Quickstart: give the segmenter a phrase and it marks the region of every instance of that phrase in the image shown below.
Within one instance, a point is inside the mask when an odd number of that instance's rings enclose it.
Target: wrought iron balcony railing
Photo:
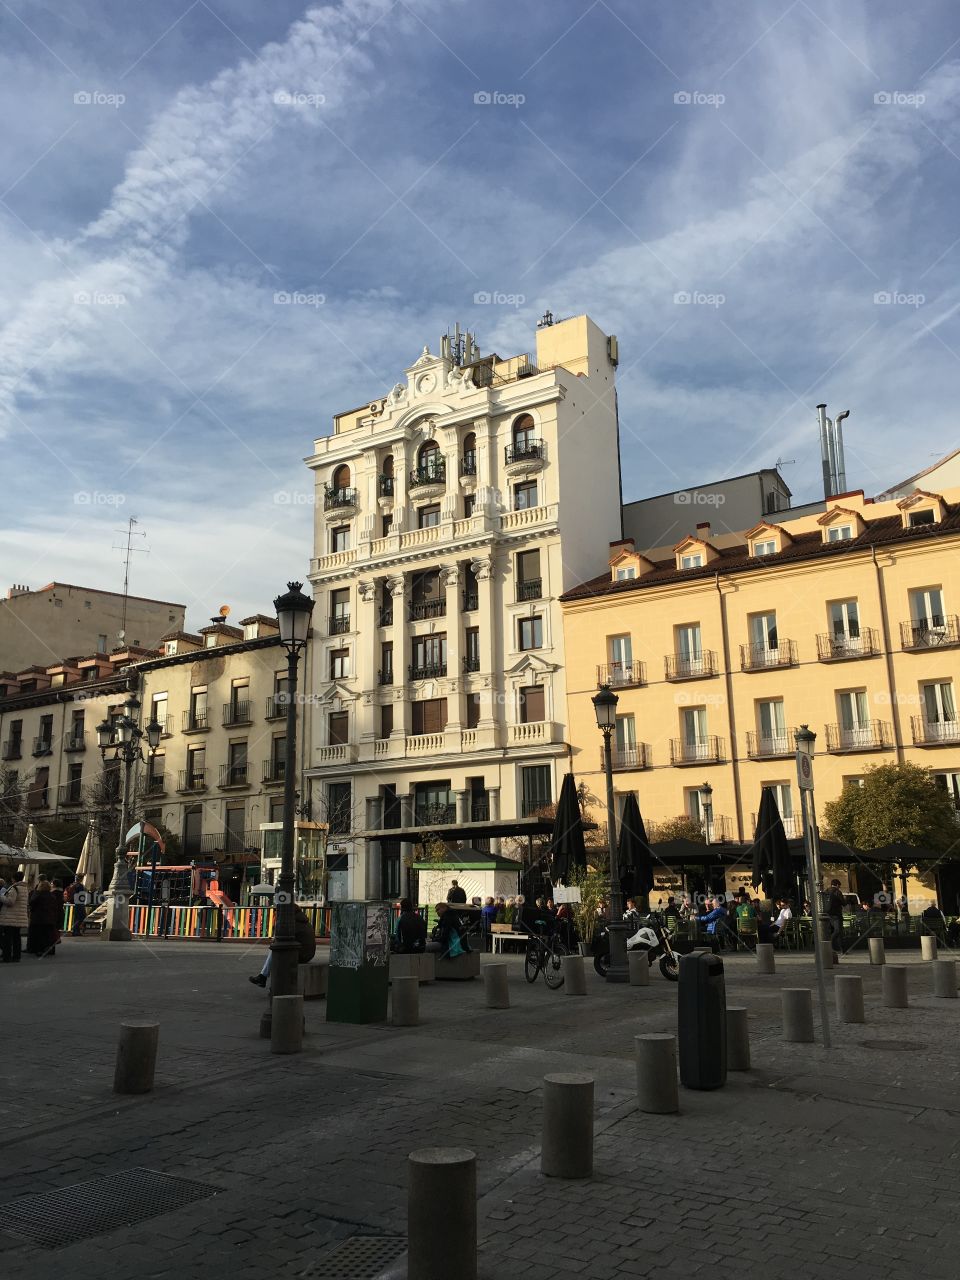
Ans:
[[[383,627],[393,625],[394,615],[392,605],[381,605],[379,608],[379,625]]]
[[[465,592],[462,593],[462,608],[464,612],[469,612],[476,611],[479,607],[479,592]]]
[[[670,757],[672,765],[691,765],[699,763],[715,763],[723,760],[723,741],[719,736],[707,735],[700,739],[691,742],[684,738],[671,740]]]
[[[86,747],[85,734],[81,731],[77,734],[72,734],[64,740],[63,749],[65,753],[75,753],[85,751]]]
[[[679,681],[716,676],[718,672],[717,656],[714,651],[705,650],[697,654],[676,653],[665,657],[665,678],[669,681]]]
[[[475,451],[466,451],[462,456],[460,462],[460,474],[463,476],[475,476],[477,473],[477,456]]]
[[[223,726],[230,727],[251,723],[252,718],[251,709],[252,705],[249,700],[239,700],[223,705]]]
[[[645,664],[640,661],[618,662],[597,665],[597,687],[612,687],[641,686],[646,684],[646,677]]]
[[[538,440],[518,441],[504,448],[504,458],[507,465],[518,462],[538,460],[542,461],[545,457],[545,447],[543,442]]]
[[[446,616],[446,598],[411,603],[409,609],[410,620],[414,621]]]
[[[905,651],[919,651],[960,645],[960,619],[955,615],[933,615],[933,617],[901,623],[901,645]]]
[[[447,673],[447,662],[418,665],[410,664],[408,668],[408,678],[412,681],[445,677]]]
[[[16,760],[21,758],[22,754],[22,739],[9,739],[3,744],[2,755],[3,760]]]
[[[44,756],[52,754],[52,739],[44,735],[34,737],[32,753],[35,757]]]
[[[279,783],[284,781],[285,775],[285,761],[282,757],[275,759],[268,759],[263,761],[262,780],[265,783]]]
[[[229,763],[220,765],[219,774],[219,786],[223,788],[245,786],[249,784],[249,772],[247,763]]]
[[[69,807],[80,806],[83,802],[83,792],[82,783],[78,780],[62,784],[58,789],[58,806]]]
[[[206,768],[201,769],[180,770],[177,790],[182,793],[202,791],[206,789]]]
[[[826,725],[826,735],[827,751],[831,753],[861,752],[882,750],[891,747],[893,743],[892,726],[878,720],[869,720],[855,726],[846,727],[841,724]]]
[[[392,667],[378,669],[378,675],[377,679],[378,685],[385,686],[393,685],[394,679]]]
[[[464,656],[462,661],[463,669],[465,673],[479,672],[480,668],[480,658],[479,654],[467,655]]]
[[[542,578],[532,578],[517,583],[517,601],[520,602],[535,600],[542,598]]]
[[[338,488],[326,487],[324,497],[324,510],[331,510],[346,508],[351,508],[357,506],[357,492],[356,488],[344,487]]]
[[[409,473],[408,487],[412,490],[416,488],[425,486],[445,484],[446,480],[446,464],[442,460],[430,465],[416,468]]]
[[[818,660],[822,662],[837,662],[877,656],[881,651],[878,631],[872,628],[862,628],[857,634],[837,633],[820,633],[817,637]]]
[[[771,734],[765,734],[749,730],[746,735],[747,758],[754,760],[758,760],[791,757],[796,754],[795,728],[791,727]]]
[[[925,716],[916,716],[911,718],[912,735],[914,745],[925,746],[955,745],[960,744],[960,720],[956,719],[948,720],[930,721]]]
[[[284,693],[278,693],[267,697],[266,702],[265,717],[268,721],[286,717],[289,699],[288,695]]]
[[[329,617],[329,635],[346,634],[350,629],[350,614],[339,614]]]
[[[761,643],[740,645],[740,654],[741,670],[745,672],[754,672],[797,665],[797,649],[794,641],[778,637],[776,645]]]
[[[378,477],[378,496],[389,497],[393,497],[395,492],[394,477],[391,475],[380,474]]]
[[[182,713],[182,732],[188,732],[202,731],[210,728],[208,711],[205,707],[187,710]]]
[[[611,746],[611,762],[613,770],[622,770],[645,769],[649,767],[648,750],[646,744],[638,743],[629,746],[621,747]],[[604,768],[603,752],[601,748],[600,760],[601,768]]]

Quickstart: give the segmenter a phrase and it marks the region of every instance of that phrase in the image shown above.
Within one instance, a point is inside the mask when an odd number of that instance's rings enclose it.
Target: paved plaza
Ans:
[[[780,1041],[780,987],[815,985],[812,957],[778,955],[776,977],[757,976],[752,957],[726,958],[727,1001],[749,1007],[754,1068],[712,1093],[681,1090],[681,1115],[642,1116],[634,1103],[633,1036],[641,1031],[675,1031],[677,989],[653,972],[649,989],[608,987],[590,971],[586,999],[526,985],[519,960],[510,959],[511,1010],[486,1010],[480,981],[421,987],[421,1027],[327,1025],[324,1001],[308,1003],[306,1051],[294,1057],[273,1056],[257,1031],[266,996],[247,982],[263,950],[215,944],[123,944],[67,939],[54,958],[0,968],[4,1050],[0,1061],[4,1098],[0,1202],[145,1168],[195,1181],[217,1192],[156,1217],[49,1250],[0,1229],[0,1272],[10,1280],[230,1277],[318,1277],[347,1274],[324,1262],[342,1242],[356,1236],[405,1234],[406,1155],[422,1145],[468,1146],[478,1153],[481,1275],[509,1280],[605,1280],[612,1277],[910,1277],[955,1277],[960,1271],[960,1127],[959,1000],[933,999],[929,970],[914,952],[887,957],[910,965],[910,1009],[881,1009],[878,970],[854,954],[842,968],[864,976],[868,1023],[836,1028],[833,1051]],[[596,1170],[590,1181],[560,1182],[539,1175],[541,1077],[556,1070],[588,1070],[597,1076]],[[153,1094],[132,1099],[111,1093],[118,1025],[128,1017],[155,1018],[161,1026],[157,1083]]]

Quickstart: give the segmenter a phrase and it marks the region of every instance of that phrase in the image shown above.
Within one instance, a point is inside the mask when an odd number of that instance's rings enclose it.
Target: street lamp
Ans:
[[[823,1042],[825,1048],[831,1047],[821,940],[821,928],[820,895],[821,873],[819,855],[819,839],[816,821],[813,768],[816,734],[804,723],[795,733],[797,778],[800,793],[804,848],[810,892],[810,903]]]
[[[299,657],[307,642],[314,601],[302,593],[302,582],[288,582],[288,591],[274,601],[282,643],[287,651],[287,695],[281,866],[277,887],[274,937],[272,943],[271,989],[274,996],[292,995],[297,993],[297,961],[298,946],[295,934],[295,872],[294,868],[296,785],[296,719],[298,668]]]
[[[128,941],[132,939],[128,924],[125,859],[126,840],[132,791],[132,773],[136,762],[145,760],[141,744],[146,739],[150,757],[156,752],[160,742],[161,728],[154,718],[143,730],[139,723],[140,702],[132,692],[123,705],[121,715],[114,720],[105,719],[96,728],[98,747],[105,763],[109,752],[113,751],[112,760],[122,762],[124,772],[121,799],[120,828],[112,879],[105,896],[107,909],[106,932],[110,941]],[[142,849],[142,827],[138,848]]]
[[[699,794],[704,820],[705,843],[709,846],[712,842],[712,830],[713,808],[712,800],[713,788],[709,782],[705,781],[699,789]]]
[[[606,981],[624,983],[628,981],[626,938],[626,927],[623,922],[623,906],[619,872],[612,767],[611,737],[616,727],[616,710],[619,699],[609,686],[603,686],[592,699],[598,726],[603,735],[603,757],[606,785],[607,817],[610,875],[610,901],[608,913],[608,935],[610,943],[610,961]]]

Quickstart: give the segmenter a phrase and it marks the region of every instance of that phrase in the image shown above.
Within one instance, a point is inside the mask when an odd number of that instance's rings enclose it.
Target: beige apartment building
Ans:
[[[480,356],[471,335],[444,337],[439,355],[425,349],[391,390],[334,419],[333,434],[317,440],[308,464],[316,477],[315,550],[310,576],[316,599],[312,656],[314,700],[313,736],[306,768],[313,812],[345,815],[333,825],[334,849],[348,861],[350,896],[373,897],[400,892],[405,830],[534,815],[555,798],[568,751],[567,704],[560,595],[589,574],[621,527],[615,375],[618,344],[584,315],[555,323],[548,314],[537,329],[535,356]],[[379,840],[359,837],[380,830],[390,833]]]

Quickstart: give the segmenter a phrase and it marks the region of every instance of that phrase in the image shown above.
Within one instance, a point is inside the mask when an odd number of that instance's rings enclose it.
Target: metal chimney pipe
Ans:
[[[836,492],[842,493],[847,491],[847,482],[845,468],[845,462],[842,427],[843,420],[849,417],[850,410],[846,410],[838,414],[834,422],[834,444],[836,460],[836,477],[837,487]]]
[[[826,403],[816,405],[818,415],[824,495],[828,499],[831,495],[831,466],[827,420],[826,415]]]

